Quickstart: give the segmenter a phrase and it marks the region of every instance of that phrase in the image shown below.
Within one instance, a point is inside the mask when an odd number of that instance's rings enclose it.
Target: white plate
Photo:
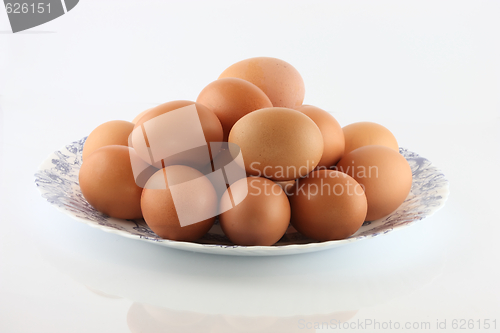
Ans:
[[[79,169],[82,163],[81,154],[86,137],[66,146],[50,155],[40,166],[35,176],[35,182],[43,198],[60,210],[75,219],[102,230],[126,237],[145,241],[182,250],[225,255],[252,256],[263,256],[297,254],[318,251],[332,248],[364,239],[386,234],[391,231],[407,226],[432,214],[444,205],[448,195],[448,182],[441,171],[432,165],[430,161],[404,148],[400,148],[400,152],[407,160],[411,167],[413,175],[412,189],[404,203],[394,213],[375,221],[367,222],[352,236],[344,240],[321,242],[316,242],[304,237],[290,228],[282,239],[275,246],[237,246],[232,244],[223,234],[217,221],[211,230],[198,242],[184,242],[161,239],[152,231],[143,220],[127,220],[112,218],[97,211],[87,203],[80,190],[78,179]]]

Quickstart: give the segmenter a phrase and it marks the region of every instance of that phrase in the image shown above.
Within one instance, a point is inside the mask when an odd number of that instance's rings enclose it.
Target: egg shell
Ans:
[[[82,160],[85,160],[88,156],[101,147],[112,145],[117,145],[128,146],[128,138],[134,127],[134,124],[130,122],[121,120],[112,120],[100,125],[90,133],[85,142],[82,153]]]
[[[137,128],[147,121],[165,113],[190,105],[195,104],[201,124],[205,136],[206,142],[218,142],[222,141],[222,126],[216,115],[205,106],[199,103],[185,100],[178,100],[164,103],[148,110],[137,122],[133,128]]]
[[[219,217],[221,227],[227,237],[235,244],[239,245],[254,246],[252,245],[269,246],[275,244],[284,234],[288,228],[290,217],[290,206],[287,197],[279,185],[267,179],[259,177],[250,177],[241,179],[232,184],[222,197],[220,204],[220,211],[223,212]]]
[[[394,135],[385,127],[379,124],[371,122],[356,122],[343,127],[343,131],[345,140],[345,148],[344,155],[358,148],[369,145],[380,145],[388,147],[398,152],[399,150],[399,145]]]
[[[148,109],[147,109],[138,114],[132,121],[133,124],[135,125],[143,115],[147,113],[151,108],[150,108]]]
[[[264,177],[279,181],[295,179],[306,175],[316,167],[323,153],[323,138],[318,126],[309,117],[298,111],[291,109],[274,107],[254,111],[241,118],[233,127],[229,136],[229,142],[240,146],[246,170],[249,175]]]
[[[369,145],[354,150],[344,156],[337,165],[337,169],[353,177],[364,189],[367,198],[368,206],[368,210],[366,220],[371,221],[381,218],[395,211],[404,201],[410,192],[412,183],[412,172],[410,166],[406,160],[401,154],[386,146],[374,145]]]
[[[153,165],[158,168],[169,165],[182,164],[197,168],[201,168],[209,162],[211,158],[207,146],[203,145],[193,149],[185,150],[186,140],[182,140],[175,137],[163,143],[172,151],[180,151],[181,153],[168,157],[162,161],[152,161],[149,153],[150,144],[147,138],[145,146],[139,145],[137,140],[144,135],[141,126],[145,123],[159,116],[191,105],[195,105],[205,140],[209,148],[209,142],[221,142],[223,138],[223,130],[220,122],[215,114],[202,104],[183,100],[178,100],[165,103],[151,109],[140,118],[134,128],[131,138],[131,144],[136,150],[139,156],[148,163]],[[147,133],[148,137],[158,137],[163,135],[163,133],[171,133],[177,129],[176,124],[169,124],[170,128],[166,128],[163,126],[155,126],[152,133]],[[186,136],[190,138],[190,134],[181,129]],[[197,128],[196,123],[188,130]],[[191,136],[198,134],[193,132]],[[180,120],[179,116],[175,116]]]
[[[223,140],[227,141],[229,133],[232,127],[240,118],[249,113],[256,110],[273,106],[266,94],[259,88],[253,84],[245,80],[237,78],[221,78],[207,85],[200,93],[196,102],[202,104],[214,112],[219,119],[222,125],[224,134]]]
[[[327,241],[344,239],[355,233],[361,226],[365,219],[367,211],[367,200],[362,187],[351,177],[343,173],[333,170],[316,170],[304,178],[298,180],[293,190],[293,194],[289,196],[291,208],[291,222],[295,229],[305,236],[318,241]]]
[[[276,184],[279,185],[287,196],[291,193],[292,193],[292,190],[296,182],[296,180],[288,180],[284,181],[275,181]]]
[[[290,64],[280,59],[269,57],[256,57],[243,60],[232,65],[225,70],[218,79],[230,77],[240,78],[249,81],[261,89],[269,98],[273,106],[292,108],[302,105],[305,93],[305,87],[304,82],[299,72]]]
[[[173,165],[160,170],[155,173],[146,184],[140,201],[144,219],[153,232],[162,238],[179,241],[195,241],[207,233],[215,221],[218,202],[216,193],[210,181],[199,171],[190,167],[181,165]],[[179,207],[176,207],[174,200],[173,193],[170,186],[178,185],[182,185],[181,191],[175,191],[176,199],[185,207],[190,206],[198,215],[210,217],[188,225],[181,225],[178,214]]]
[[[132,148],[115,145],[101,147],[86,158],[79,171],[79,182],[81,191],[87,202],[100,212],[115,218],[128,219],[137,219],[142,217],[140,202],[142,188],[136,185],[131,165],[129,154],[134,153]]]
[[[329,168],[337,163],[344,154],[345,144],[344,134],[342,128],[336,119],[331,114],[324,110],[311,105],[303,105],[296,108],[296,109],[311,118],[316,124],[322,133],[324,148],[322,157],[318,164],[318,167],[322,167]]]

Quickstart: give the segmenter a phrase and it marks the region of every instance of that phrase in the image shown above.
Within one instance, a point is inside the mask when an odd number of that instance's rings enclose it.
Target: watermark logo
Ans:
[[[187,226],[208,219],[236,206],[247,196],[248,186],[243,194],[240,188],[234,197],[230,190],[232,185],[239,180],[246,177],[242,152],[236,144],[224,142],[211,142],[207,144],[195,103],[178,109],[167,112],[145,122],[133,130],[129,137],[129,146],[134,148],[130,154],[132,168],[137,186],[148,189],[169,189],[181,226]],[[185,193],[194,188],[206,189],[206,182],[208,178],[215,191],[219,200],[228,189],[232,205],[207,210],[191,204]],[[187,177],[179,177],[179,171],[168,166],[183,165],[200,171],[192,173]]]
[[[63,15],[75,7],[80,0],[3,0],[13,33],[29,29],[40,25],[55,19]]]

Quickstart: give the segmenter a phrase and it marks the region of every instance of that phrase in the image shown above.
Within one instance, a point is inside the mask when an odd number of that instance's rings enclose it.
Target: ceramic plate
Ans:
[[[86,137],[66,146],[62,149],[51,154],[40,166],[35,175],[35,182],[43,198],[60,210],[75,219],[102,230],[130,238],[136,239],[182,250],[225,255],[252,256],[262,256],[295,254],[318,251],[332,248],[364,239],[380,236],[409,225],[432,214],[444,205],[448,195],[448,182],[442,172],[438,169],[428,160],[404,148],[400,148],[400,152],[407,160],[412,168],[413,180],[411,191],[404,203],[393,213],[381,219],[364,223],[362,227],[353,235],[347,239],[337,241],[317,242],[306,238],[290,228],[280,241],[275,246],[235,246],[224,235],[217,220],[207,235],[197,242],[186,242],[172,241],[159,238],[147,225],[143,220],[127,220],[112,218],[96,211],[93,207],[88,204],[81,193],[78,181],[78,174],[82,161],[81,154]]]

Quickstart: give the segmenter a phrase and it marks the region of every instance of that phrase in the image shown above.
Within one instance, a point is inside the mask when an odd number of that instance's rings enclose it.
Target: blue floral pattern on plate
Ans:
[[[197,242],[181,242],[162,239],[153,232],[147,225],[144,220],[125,220],[109,217],[95,210],[85,199],[80,190],[78,179],[79,170],[82,163],[82,152],[86,137],[68,145],[50,155],[41,165],[35,175],[35,182],[43,198],[63,212],[80,221],[97,228],[127,237],[137,239],[183,250],[228,255],[245,255],[256,256],[293,254],[317,251],[332,248],[355,241],[385,234],[393,230],[407,226],[432,214],[444,205],[448,195],[448,182],[443,173],[439,170],[428,160],[404,148],[400,148],[400,152],[407,160],[411,167],[413,175],[412,189],[405,201],[396,211],[385,217],[375,221],[365,222],[361,228],[348,239],[338,241],[318,242],[308,239],[290,228],[280,241],[275,246],[256,246],[250,247],[234,245],[225,237],[217,221],[209,232]]]

